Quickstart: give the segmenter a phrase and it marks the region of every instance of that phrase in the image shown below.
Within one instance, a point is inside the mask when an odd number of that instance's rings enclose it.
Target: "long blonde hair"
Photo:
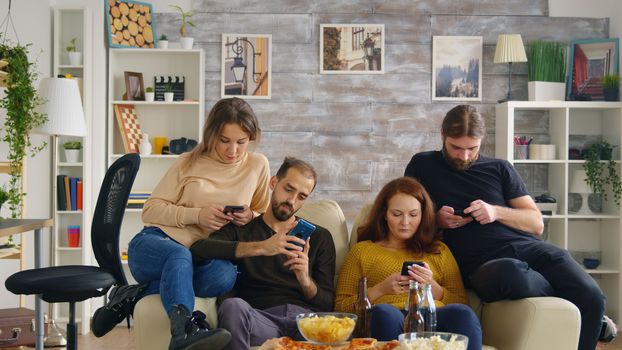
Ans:
[[[225,124],[238,124],[249,136],[249,140],[259,142],[261,134],[261,132],[257,118],[250,105],[242,99],[235,97],[219,100],[212,108],[208,115],[203,131],[203,137],[201,142],[191,151],[189,156],[183,165],[184,169],[195,163],[202,154],[210,154],[214,151],[217,140]]]

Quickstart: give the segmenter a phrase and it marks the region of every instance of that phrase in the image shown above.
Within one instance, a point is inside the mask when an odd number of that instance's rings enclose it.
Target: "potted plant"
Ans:
[[[63,144],[63,145],[65,153],[65,158],[67,163],[78,163],[80,160],[80,158],[81,142],[77,141],[68,141]]]
[[[527,48],[528,84],[528,95],[530,101],[534,101],[565,100],[566,51],[566,45],[561,42],[537,41],[531,41]]]
[[[157,43],[157,47],[161,49],[168,49],[168,38],[166,35],[162,34],[159,39]]]
[[[30,137],[30,133],[33,129],[42,125],[47,121],[47,116],[36,111],[42,102],[38,95],[34,85],[38,75],[36,65],[28,61],[28,45],[22,46],[18,44],[14,46],[9,42],[3,41],[0,45],[0,56],[10,64],[6,67],[7,74],[7,86],[0,101],[0,107],[7,113],[2,126],[2,139],[8,147],[9,174],[8,189],[9,197],[8,202],[12,217],[17,218],[20,214],[24,194],[21,187],[23,161],[28,153],[33,156],[45,148],[46,144],[32,145]]]
[[[604,91],[604,101],[618,101],[619,90],[620,84],[620,75],[609,75],[607,74],[602,77],[602,84]]]
[[[600,194],[603,199],[607,201],[607,193],[605,190],[605,185],[610,185],[616,205],[620,205],[620,199],[622,196],[622,184],[617,169],[617,165],[612,156],[613,146],[604,140],[591,145],[584,153],[584,159],[583,168],[585,169],[587,177],[585,181],[596,194]],[[601,162],[601,160],[606,160],[606,162]]]
[[[193,38],[186,36],[186,25],[188,25],[192,27],[196,26],[189,20],[194,14],[192,11],[184,12],[180,6],[174,5],[168,5],[176,9],[180,12],[181,17],[178,21],[182,22],[181,23],[179,30],[181,37],[181,45],[183,49],[192,49],[193,45]]]
[[[154,88],[150,86],[145,89],[145,101],[148,102],[154,102],[155,95]]]
[[[78,66],[82,64],[82,54],[77,49],[77,38],[75,37],[69,41],[69,45],[66,48],[66,52],[67,50],[68,54],[70,65],[74,66]]]
[[[170,84],[166,84],[164,87],[164,98],[165,102],[173,102],[174,98],[174,94],[172,85]]]

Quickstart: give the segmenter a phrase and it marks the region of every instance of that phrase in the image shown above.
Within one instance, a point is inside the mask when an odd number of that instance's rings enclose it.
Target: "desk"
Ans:
[[[2,219],[0,222],[0,236],[8,236],[13,234],[17,234],[34,230],[35,236],[35,241],[34,245],[35,251],[35,268],[42,268],[42,254],[43,246],[41,229],[45,227],[50,227],[54,224],[52,219]],[[44,334],[44,318],[41,299],[39,295],[35,295],[35,324],[36,346],[36,350],[43,350]]]

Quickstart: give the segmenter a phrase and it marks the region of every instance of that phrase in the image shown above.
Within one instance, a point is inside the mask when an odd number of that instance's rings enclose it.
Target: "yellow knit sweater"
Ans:
[[[247,205],[256,212],[263,213],[269,207],[269,167],[267,158],[263,155],[258,153],[246,153],[236,162],[231,164],[225,163],[213,157],[204,155],[188,168],[183,168],[183,162],[190,154],[185,152],[175,162],[160,181],[145,204],[142,213],[142,219],[145,225],[160,227],[168,236],[189,248],[196,240],[209,237],[208,231],[203,227],[198,225],[199,221],[199,213],[202,208],[210,204],[229,205]]]
[[[353,312],[353,305],[357,298],[358,281],[360,277],[366,276],[368,281],[368,288],[372,287],[386,279],[390,275],[396,272],[400,273],[403,261],[425,261],[433,272],[433,278],[443,289],[444,293],[442,300],[436,300],[437,307],[453,303],[467,304],[467,298],[456,261],[448,247],[441,242],[439,254],[426,254],[419,256],[410,252],[400,252],[383,247],[370,241],[363,241],[356,244],[348,254],[342,267],[339,276],[336,293],[335,310],[342,312]],[[383,295],[371,304],[390,304],[399,309],[403,309],[407,298],[407,290],[401,295]]]

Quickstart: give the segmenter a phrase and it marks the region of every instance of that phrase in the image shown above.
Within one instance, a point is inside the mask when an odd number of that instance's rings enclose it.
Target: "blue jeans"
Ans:
[[[445,306],[437,308],[437,331],[442,332],[450,332],[465,335],[469,338],[467,350],[481,350],[482,346],[482,335],[480,322],[471,308],[463,304],[450,304]],[[377,304],[372,307],[371,336],[381,341],[385,341],[397,339],[399,334],[403,333],[405,313],[392,305],[386,304]]]
[[[146,227],[130,241],[128,249],[128,264],[133,277],[140,283],[150,283],[144,295],[159,293],[167,315],[171,313],[172,305],[185,305],[189,311],[194,310],[194,297],[215,297],[230,291],[234,286],[237,275],[237,269],[230,261],[214,259],[205,261],[201,263],[193,263],[192,256],[189,249],[169,237],[160,229],[156,227]]]

